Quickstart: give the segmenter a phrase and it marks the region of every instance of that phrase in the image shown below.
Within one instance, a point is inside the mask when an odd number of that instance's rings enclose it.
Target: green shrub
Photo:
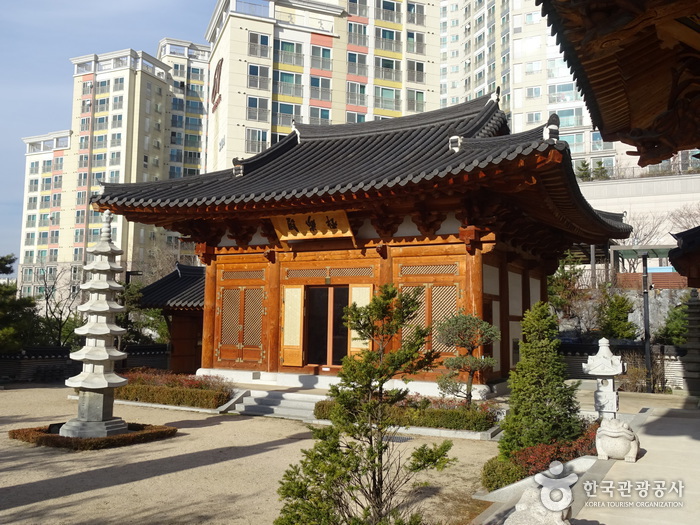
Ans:
[[[482,484],[487,491],[492,491],[516,482],[526,477],[523,469],[517,464],[510,459],[495,456],[487,461],[482,468],[481,477]]]
[[[566,384],[567,375],[565,362],[557,350],[560,343],[556,338],[558,333],[557,318],[550,312],[548,303],[539,302],[526,312],[522,321],[523,339],[520,343],[521,359],[510,376],[509,383],[511,393],[508,413],[501,425],[503,433],[499,443],[499,449],[502,457],[509,457],[516,451],[529,446],[557,441],[576,439],[582,434],[583,424],[578,415],[579,404],[576,398],[577,384],[570,385]]]
[[[15,439],[40,446],[47,446],[57,448],[64,448],[78,451],[87,450],[94,450],[118,447],[141,443],[145,443],[174,436],[178,429],[174,427],[128,423],[128,433],[94,438],[67,437],[56,434],[49,434],[49,426],[9,430],[8,434],[10,439]]]
[[[214,409],[226,403],[231,398],[228,390],[224,391],[206,390],[191,388],[146,385],[142,384],[128,384],[115,389],[115,399],[167,405],[197,407],[197,408]]]
[[[683,304],[679,306],[670,309],[667,314],[664,324],[655,335],[655,342],[659,344],[681,346],[687,342],[688,324],[688,309],[687,302],[689,298],[689,294],[685,294],[681,300]]]
[[[387,407],[388,417],[392,425],[404,427],[412,426],[458,430],[485,431],[493,427],[496,423],[495,413],[490,403],[481,405],[473,405],[468,408],[463,405],[453,408],[416,408],[412,406],[395,406]],[[324,400],[316,403],[314,413],[316,419],[330,419],[335,402],[331,400]]]
[[[596,308],[597,323],[601,336],[610,339],[635,339],[639,331],[638,327],[632,322],[628,320],[629,313],[633,312],[633,304],[627,297],[616,294],[611,294],[605,291],[602,296],[599,304]]]

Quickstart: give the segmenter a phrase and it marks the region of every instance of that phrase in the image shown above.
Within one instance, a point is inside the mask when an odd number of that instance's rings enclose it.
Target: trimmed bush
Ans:
[[[488,460],[482,468],[481,479],[482,484],[487,491],[492,491],[516,482],[526,477],[523,468],[510,459],[506,459],[496,456]]]
[[[198,408],[215,409],[227,402],[230,398],[230,392],[226,392],[176,387],[145,385],[134,385],[128,384],[115,390],[115,399],[167,405],[196,407]]]
[[[131,445],[141,443],[145,443],[174,436],[178,429],[174,427],[128,423],[128,433],[96,438],[89,438],[67,437],[56,434],[49,434],[49,426],[9,430],[8,434],[10,439],[15,439],[39,446],[45,446],[57,448],[63,448],[77,451],[105,449]]]
[[[496,423],[496,418],[490,404],[472,405],[469,409],[463,405],[453,408],[415,408],[411,406],[393,406],[387,408],[391,424],[403,427],[413,426],[433,428],[442,428],[456,430],[485,431],[493,427]],[[314,413],[316,419],[330,419],[331,413],[335,404],[334,400],[324,400],[316,403]]]

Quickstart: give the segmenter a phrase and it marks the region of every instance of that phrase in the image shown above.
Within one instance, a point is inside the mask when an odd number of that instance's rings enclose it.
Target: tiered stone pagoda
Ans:
[[[79,389],[78,417],[69,421],[60,428],[60,435],[68,437],[100,437],[127,432],[127,424],[120,418],[113,417],[114,388],[127,384],[127,380],[114,372],[114,362],[126,358],[126,354],[118,350],[114,345],[115,337],[122,335],[127,331],[115,325],[115,315],[123,311],[124,307],[116,303],[114,295],[124,289],[115,279],[115,274],[124,270],[115,261],[115,257],[124,253],[113,244],[111,237],[112,212],[106,211],[103,215],[103,224],[99,241],[86,252],[94,254],[94,261],[84,266],[92,278],[80,287],[89,292],[89,300],[77,308],[88,316],[87,323],[74,331],[79,335],[86,336],[85,346],[80,350],[71,354],[71,358],[83,362],[83,372],[66,380],[65,385]]]

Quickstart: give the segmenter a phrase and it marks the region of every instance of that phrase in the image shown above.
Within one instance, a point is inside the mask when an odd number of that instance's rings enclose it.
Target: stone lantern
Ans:
[[[115,325],[115,315],[123,311],[124,307],[116,303],[115,295],[124,289],[115,279],[115,274],[124,271],[115,261],[116,256],[124,253],[112,243],[111,233],[112,212],[106,211],[103,215],[103,223],[99,241],[85,251],[94,255],[94,260],[83,267],[89,273],[90,279],[80,288],[89,292],[89,299],[77,309],[87,315],[87,323],[74,331],[79,335],[86,336],[85,346],[80,350],[71,354],[72,359],[83,362],[83,369],[81,373],[66,380],[65,385],[78,389],[78,417],[67,422],[60,428],[60,435],[68,437],[100,437],[127,432],[127,424],[120,418],[113,417],[114,389],[127,383],[127,379],[116,374],[114,370],[115,361],[126,359],[126,354],[118,350],[114,345],[115,338],[124,334],[126,330]]]
[[[587,363],[582,365],[584,373],[595,376],[596,377],[597,387],[594,396],[594,405],[601,418],[606,419],[615,419],[618,408],[618,395],[614,385],[614,376],[619,375],[625,372],[625,366],[621,361],[621,357],[613,355],[610,348],[608,339],[604,338],[599,340],[599,350],[597,354],[593,356],[589,356]]]

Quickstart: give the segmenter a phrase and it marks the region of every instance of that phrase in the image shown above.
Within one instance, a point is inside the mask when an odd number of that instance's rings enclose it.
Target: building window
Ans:
[[[400,91],[395,89],[378,86],[375,86],[375,107],[377,108],[396,111],[400,111],[401,108]]]
[[[400,42],[401,33],[393,30],[379,27],[375,27],[375,34],[376,40],[375,44],[378,49],[396,52],[401,52],[401,40]]]
[[[282,71],[274,71],[273,76],[274,83],[273,86],[273,93],[278,94],[299,97],[303,96],[302,76],[299,74]]]
[[[269,56],[269,37],[268,35],[250,32],[249,35],[249,55],[257,57],[268,58]]]
[[[573,82],[553,85],[548,86],[549,100],[550,103],[560,103],[581,100],[581,96]]]
[[[77,225],[86,223],[85,222],[85,210],[76,210],[75,217],[75,224]]]
[[[366,47],[368,46],[367,25],[363,24],[359,24],[355,22],[348,22],[348,43],[351,44]]]
[[[572,127],[579,126],[583,125],[583,112],[582,108],[575,108],[573,109],[569,109],[559,110],[557,113],[560,118],[560,124],[562,128],[567,127]]]
[[[36,218],[37,218],[36,214],[28,214],[26,220],[25,225],[27,228],[31,228],[36,227]]]
[[[248,88],[262,89],[265,90],[269,89],[269,67],[265,66],[261,66],[253,64],[249,64],[248,69]]]
[[[389,0],[378,0],[375,9],[375,18],[390,22],[401,23],[400,3]]]
[[[332,69],[331,49],[329,48],[318,46],[311,46],[312,58],[311,67],[314,68],[329,71],[333,70]]]
[[[123,107],[123,102],[124,96],[120,95],[118,96],[113,97],[112,105],[112,109],[115,110],[124,108]]]
[[[578,133],[574,134],[560,134],[560,140],[566,141],[569,145],[571,153],[584,153],[585,149],[584,142],[584,137],[583,133]]]
[[[600,133],[601,132],[592,132],[591,137],[591,151],[601,151],[610,150],[614,149],[614,144],[611,142],[604,142]]]
[[[50,243],[53,244],[58,244],[59,242],[59,230],[52,230],[50,233]],[[49,255],[51,258],[51,252],[55,250],[49,250]]]
[[[349,14],[364,17],[368,17],[367,4],[367,0],[348,0],[348,10]]]
[[[27,246],[33,246],[35,243],[36,233],[34,232],[27,232],[25,235],[25,239],[24,244]]]
[[[425,110],[425,92],[409,89],[407,91],[407,110],[411,111],[422,112]]]
[[[348,74],[352,74],[366,77],[368,76],[367,55],[352,52],[348,52]]]
[[[122,126],[122,122],[123,120],[122,115],[113,115],[112,118],[111,127],[114,128],[121,128]]]
[[[366,85],[354,82],[347,82],[347,89],[346,100],[347,104],[361,106],[367,106],[366,89]]]
[[[57,194],[53,194],[52,197],[52,207],[60,207],[61,205],[61,194],[59,193]]]
[[[86,196],[86,191],[77,191],[75,195],[76,195],[76,205],[84,205],[86,204],[87,194]]]
[[[570,75],[570,71],[566,63],[563,58],[557,58],[553,59],[548,59],[547,64],[547,70],[548,78],[569,77]]]
[[[280,63],[294,65],[303,66],[304,62],[303,58],[302,45],[301,43],[297,43],[279,40],[275,40],[274,43],[275,47],[274,58],[275,61]]]
[[[39,234],[37,244],[40,245],[47,245],[48,243],[49,236],[49,232],[47,231],[40,231]]]
[[[525,65],[525,74],[528,75],[536,74],[541,73],[542,69],[542,62],[540,61],[534,61],[530,62],[526,62]]]
[[[526,114],[526,120],[528,124],[535,124],[540,122],[542,118],[541,113],[542,112],[530,112]]]
[[[28,210],[37,209],[38,198],[35,195],[34,197],[30,197],[28,198],[27,207]]]
[[[407,52],[424,55],[425,53],[425,34],[423,33],[408,31],[407,34]]]
[[[425,83],[425,65],[423,62],[419,62],[411,60],[407,60],[408,74],[408,81],[420,83]]]
[[[530,99],[535,98],[539,98],[541,95],[541,89],[540,85],[535,87],[530,87],[526,88],[526,98]]]
[[[292,126],[293,121],[301,122],[301,105],[277,102],[273,102],[273,107],[272,124],[274,125],[290,127]]]
[[[96,100],[97,106],[96,112],[107,112],[109,109],[109,98],[102,98]]]
[[[44,195],[42,196],[41,197],[40,204],[40,208],[49,208],[50,206],[51,200],[51,196],[49,195]]]
[[[317,125],[330,125],[330,111],[329,109],[314,107],[310,107],[310,124]]]
[[[267,147],[267,130],[248,128],[246,130],[246,153],[252,153],[256,154],[264,151]]]
[[[349,123],[362,123],[366,121],[366,115],[361,113],[353,112],[346,112],[346,122]]]
[[[375,58],[375,78],[384,80],[401,81],[401,69],[400,71],[401,61],[377,56]]]
[[[326,101],[331,101],[331,89],[330,85],[331,79],[324,77],[319,77],[311,76],[310,81],[311,81],[310,98],[312,99]]]
[[[413,24],[418,25],[425,26],[425,9],[424,5],[411,2],[407,2],[407,22]]]

